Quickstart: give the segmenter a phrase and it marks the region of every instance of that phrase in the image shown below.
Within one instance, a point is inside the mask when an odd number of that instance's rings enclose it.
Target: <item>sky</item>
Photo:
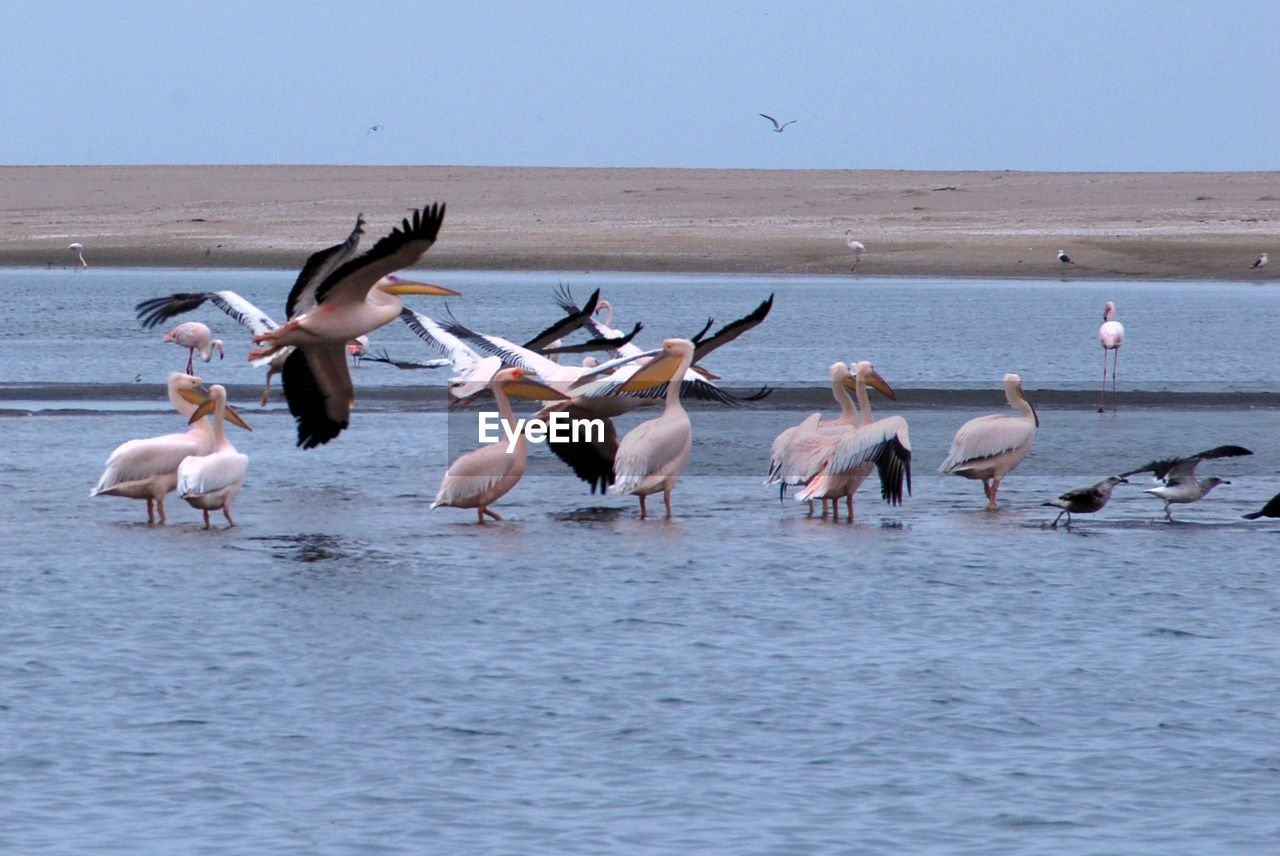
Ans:
[[[1215,171],[1280,169],[1280,2],[1120,2],[1116,0],[896,2],[670,0],[569,2],[476,0],[354,3],[336,0],[72,2],[7,3],[0,35],[0,164],[310,164],[743,168],[756,169],[942,169],[1084,171]],[[776,134],[761,112],[795,124]]]

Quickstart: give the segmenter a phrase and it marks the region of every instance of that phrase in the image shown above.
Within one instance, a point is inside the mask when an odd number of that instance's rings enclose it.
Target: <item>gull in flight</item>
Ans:
[[[768,120],[772,123],[774,132],[780,133],[788,126],[795,123],[797,120],[790,120],[784,123],[779,123],[779,121],[773,117],[767,114],[760,113],[759,115]]]
[[[1166,520],[1172,522],[1170,503],[1190,503],[1199,500],[1220,484],[1230,484],[1230,481],[1216,476],[1200,479],[1195,478],[1195,469],[1202,460],[1249,455],[1253,454],[1251,450],[1235,445],[1224,445],[1185,457],[1154,461],[1144,466],[1119,474],[1122,478],[1145,472],[1151,472],[1160,485],[1143,491],[1163,500]]]

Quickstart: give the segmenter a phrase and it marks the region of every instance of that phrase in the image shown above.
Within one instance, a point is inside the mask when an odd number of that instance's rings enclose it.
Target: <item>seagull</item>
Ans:
[[[761,113],[759,115],[768,120],[772,123],[774,132],[781,133],[788,126],[795,123],[797,120],[790,120],[784,123],[780,123],[774,117]]]
[[[1259,510],[1242,515],[1243,518],[1252,520],[1261,517],[1268,517],[1275,518],[1280,517],[1280,494],[1277,494]]]
[[[1090,487],[1071,490],[1060,495],[1057,499],[1044,502],[1044,506],[1058,507],[1062,510],[1052,524],[1052,528],[1056,528],[1063,514],[1067,516],[1066,526],[1070,529],[1072,513],[1095,513],[1105,506],[1109,500],[1113,489],[1117,484],[1128,483],[1127,479],[1116,474]]]
[[[86,269],[88,266],[83,255],[83,244],[79,242],[74,242],[68,245],[67,249],[73,253],[76,261],[80,269]],[[1260,262],[1265,265],[1265,253]],[[1255,263],[1254,267],[1258,267],[1259,263]]]
[[[1264,252],[1260,254],[1251,267],[1251,268],[1255,269],[1263,267],[1267,265],[1268,261],[1267,253]]]
[[[1153,461],[1147,465],[1119,474],[1123,478],[1147,471],[1164,484],[1143,491],[1164,500],[1165,518],[1172,523],[1170,503],[1190,503],[1199,500],[1220,484],[1231,484],[1228,480],[1215,476],[1202,479],[1195,479],[1195,469],[1202,460],[1253,454],[1251,450],[1235,445],[1223,445],[1187,457]]]
[[[1074,264],[1071,258],[1066,254],[1064,250],[1059,249],[1057,253],[1057,257],[1060,262],[1066,264]]]
[[[379,124],[371,125],[367,130],[366,134],[371,134],[375,132],[383,130],[383,126]]]
[[[846,230],[845,243],[854,252],[854,264],[852,268],[852,272],[856,272],[860,263],[861,258],[866,249],[864,244],[854,238],[854,233],[852,228]]]

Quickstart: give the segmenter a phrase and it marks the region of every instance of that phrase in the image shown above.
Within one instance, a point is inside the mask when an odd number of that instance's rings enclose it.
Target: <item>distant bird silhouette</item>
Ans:
[[[1266,252],[1260,254],[1251,267],[1254,269],[1264,267],[1268,262],[1268,257]]]
[[[759,115],[768,120],[774,125],[773,130],[778,133],[780,133],[788,126],[795,123],[797,120],[791,120],[784,123],[780,123],[774,117],[761,113]]]
[[[1057,257],[1060,262],[1066,264],[1074,264],[1071,258],[1060,248],[1057,253]]]
[[[1253,454],[1251,450],[1235,445],[1224,445],[1185,457],[1155,461],[1144,466],[1119,474],[1123,478],[1143,472],[1152,472],[1155,478],[1164,484],[1143,491],[1163,500],[1166,519],[1172,521],[1170,503],[1190,503],[1199,500],[1220,484],[1231,484],[1228,480],[1216,476],[1196,480],[1195,469],[1202,460]]]
[[[1261,517],[1268,517],[1275,518],[1280,517],[1280,494],[1277,494],[1260,510],[1242,515],[1243,518],[1252,520]]]
[[[1112,369],[1113,391],[1113,410],[1115,405],[1116,367],[1118,360],[1118,351],[1123,342],[1124,336],[1124,329],[1122,324],[1115,320],[1116,310],[1113,302],[1107,301],[1104,309],[1103,322],[1100,326],[1098,333],[1098,338],[1103,350],[1102,391],[1098,408],[1098,412],[1104,412],[1105,384],[1107,373],[1107,351],[1113,351]]]
[[[73,253],[76,261],[80,269],[84,269],[88,267],[83,255],[83,245],[79,242],[74,242],[68,245],[67,249]]]
[[[860,263],[861,258],[866,248],[862,243],[854,238],[854,233],[852,229],[847,229],[846,234],[845,241],[847,245],[854,253],[854,264],[851,270],[856,272]]]
[[[366,134],[371,134],[375,132],[383,130],[383,126],[379,124],[376,124],[369,127]]]
[[[1063,514],[1067,515],[1066,527],[1070,527],[1072,513],[1095,513],[1105,506],[1110,498],[1114,487],[1121,483],[1127,483],[1127,479],[1116,475],[1087,488],[1075,489],[1061,494],[1057,499],[1044,502],[1042,505],[1056,507],[1062,510],[1051,526],[1056,529]]]

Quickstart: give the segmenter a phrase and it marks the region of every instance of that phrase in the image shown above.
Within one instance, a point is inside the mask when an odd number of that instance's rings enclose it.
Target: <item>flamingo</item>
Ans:
[[[854,254],[854,264],[851,271],[856,272],[859,266],[862,256],[866,249],[864,244],[854,238],[854,230],[851,228],[846,230],[845,242]]]
[[[202,322],[183,322],[165,334],[162,343],[174,343],[189,350],[186,374],[192,374],[194,357],[198,353],[203,362],[209,362],[216,348],[220,359],[226,357],[223,342],[219,339],[213,339],[209,327]]]
[[[484,525],[486,514],[498,521],[503,518],[489,507],[513,488],[520,480],[526,468],[527,444],[524,431],[520,431],[511,449],[502,441],[483,446],[461,456],[448,468],[430,509],[445,506],[477,509],[478,523]],[[504,426],[515,426],[516,422],[508,396],[512,394],[543,400],[564,399],[564,395],[548,386],[525,378],[526,372],[517,366],[497,370],[490,383]]]
[[[1218,485],[1232,483],[1227,480],[1216,476],[1200,479],[1195,478],[1195,470],[1202,460],[1252,455],[1252,451],[1238,445],[1224,445],[1185,457],[1153,461],[1143,466],[1120,474],[1125,477],[1149,471],[1162,484],[1144,491],[1164,501],[1164,513],[1167,521],[1172,522],[1171,503],[1192,503],[1202,498]]]
[[[1037,413],[1023,392],[1021,379],[1017,374],[1009,373],[1004,376],[1004,389],[1009,406],[1019,411],[1019,415],[1014,417],[998,414],[979,417],[968,421],[957,431],[948,454],[938,469],[940,473],[959,475],[966,478],[982,480],[984,491],[988,499],[987,510],[997,509],[997,495],[1001,480],[1025,458],[1034,439],[1039,422]]]
[[[201,419],[184,432],[128,441],[116,448],[108,458],[105,469],[97,484],[90,492],[90,496],[116,496],[146,500],[149,523],[155,523],[157,511],[160,524],[166,523],[164,496],[177,487],[179,466],[187,456],[208,454],[213,448],[213,431],[207,420]],[[199,377],[173,372],[168,381],[168,396],[171,404],[183,417],[190,418],[207,398],[199,390],[203,382]],[[233,409],[227,408],[227,419],[242,427],[248,427]]]
[[[305,264],[286,302],[287,322],[276,329],[255,334],[254,343],[264,346],[249,353],[250,361],[270,357],[289,346],[296,348],[285,360],[282,375],[285,397],[297,424],[297,446],[307,449],[329,442],[348,426],[355,394],[343,349],[347,343],[395,319],[403,306],[399,294],[458,295],[457,291],[436,285],[400,279],[394,272],[417,262],[435,242],[446,208],[438,203],[418,210],[362,255],[352,258],[362,232],[363,218],[358,218],[355,228],[345,242],[312,255]]]
[[[690,420],[680,401],[681,384],[670,382],[674,377],[683,376],[693,362],[695,346],[690,339],[668,339],[663,342],[662,354],[645,364],[632,378],[641,383],[658,380],[667,384],[663,414],[641,423],[626,434],[618,445],[614,463],[615,481],[612,492],[621,495],[639,496],[641,520],[647,516],[646,497],[660,490],[663,494],[667,520],[671,518],[671,493],[687,462],[691,450],[692,434]]]
[[[227,408],[225,387],[214,383],[209,389],[209,397],[189,418],[194,423],[212,412],[213,448],[207,453],[188,456],[180,464],[177,470],[177,490],[180,497],[193,507],[202,510],[205,530],[211,528],[210,510],[222,509],[229,528],[235,525],[231,512],[231,503],[242,487],[248,465],[248,457],[235,449],[225,434],[224,424]]]
[[[1109,300],[1102,311],[1102,325],[1098,329],[1098,340],[1102,345],[1102,394],[1098,401],[1098,412],[1103,413],[1103,403],[1107,396],[1107,351],[1114,351],[1111,360],[1111,407],[1115,410],[1116,390],[1116,365],[1120,360],[1120,346],[1124,344],[1124,325],[1116,320],[1116,305]]]
[[[73,253],[76,262],[80,270],[86,269],[88,266],[83,254],[83,244],[79,242],[74,242],[68,245],[67,249]]]

